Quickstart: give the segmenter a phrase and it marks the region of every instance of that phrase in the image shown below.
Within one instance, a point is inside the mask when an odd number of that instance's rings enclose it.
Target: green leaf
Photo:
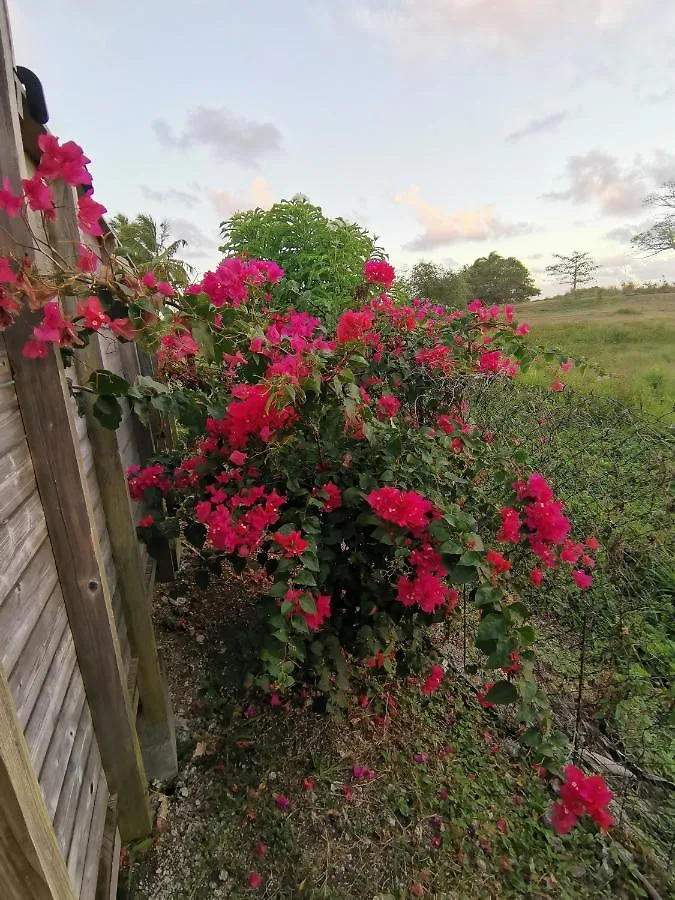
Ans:
[[[518,692],[514,684],[506,680],[502,680],[493,685],[486,695],[485,700],[500,705],[506,705],[514,703],[518,700]]]
[[[293,578],[294,582],[299,585],[308,586],[316,586],[316,581],[314,575],[310,572],[304,569],[303,569]]]
[[[303,553],[300,559],[304,568],[314,572],[319,572],[320,568],[317,556],[314,552],[308,550]]]
[[[316,615],[317,609],[315,602],[313,598],[310,594],[304,594],[300,597],[300,605],[303,611],[311,615]]]
[[[476,632],[475,642],[479,647],[485,642],[497,640],[504,637],[506,633],[505,623],[502,616],[491,613],[488,613],[481,621]]]
[[[483,564],[484,560],[483,554],[475,550],[471,550],[464,553],[461,557],[458,564],[461,566],[471,566],[475,567]]]
[[[493,608],[496,612],[500,607],[500,602],[503,596],[503,592],[499,589],[484,584],[477,589],[474,600],[475,606],[480,609]]]
[[[538,729],[530,726],[524,733],[521,738],[521,742],[527,747],[534,748],[538,747],[542,741],[542,737]]]
[[[284,600],[281,605],[280,609],[281,615],[285,616],[294,609],[295,605],[292,600]]]
[[[267,592],[267,594],[272,597],[282,597],[288,590],[288,585],[284,582],[276,582]]]
[[[458,556],[462,554],[463,548],[457,543],[451,540],[448,540],[443,543],[440,548],[440,552],[443,554],[454,555]]]
[[[453,584],[468,584],[473,582],[477,579],[477,574],[474,567],[460,566],[453,566],[448,573],[448,580]]]
[[[93,405],[93,413],[97,420],[107,429],[114,430],[120,425],[122,418],[122,409],[118,400],[114,396],[108,395],[102,395],[97,398]]]
[[[300,633],[309,634],[309,628],[306,621],[304,617],[297,615],[292,617],[291,622],[293,628]]]
[[[202,524],[197,522],[189,522],[184,528],[184,535],[186,539],[191,545],[197,549],[201,549],[205,542],[207,531],[206,527]]]
[[[141,375],[135,379],[135,385],[142,393],[168,393],[168,387],[149,376]]]
[[[96,393],[102,395],[125,396],[129,392],[130,386],[126,379],[114,373],[104,370],[97,370],[90,375],[88,382]]]

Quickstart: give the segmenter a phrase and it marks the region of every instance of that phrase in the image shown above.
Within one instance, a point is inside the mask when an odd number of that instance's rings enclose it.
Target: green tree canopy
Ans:
[[[491,252],[489,256],[476,259],[474,263],[465,270],[472,296],[479,298],[485,303],[516,303],[523,302],[540,294],[540,290],[536,287],[528,270],[524,264],[514,257],[505,258],[495,252]]]
[[[290,200],[283,200],[267,210],[257,209],[238,212],[220,225],[224,243],[219,250],[228,255],[240,255],[246,252],[250,257],[274,260],[285,270],[286,276],[274,289],[276,306],[293,307],[320,316],[331,324],[341,311],[352,305],[363,283],[363,267],[368,258],[384,258],[384,254],[368,231],[342,218],[328,219],[319,208],[300,195]]]
[[[149,214],[140,214],[133,220],[122,214],[117,214],[108,222],[117,240],[117,255],[129,260],[139,272],[153,271],[158,278],[185,287],[190,281],[194,271],[190,265],[178,257],[178,252],[189,243],[182,239],[170,241],[170,226],[167,221],[156,222]]]
[[[419,260],[412,268],[408,276],[404,279],[405,285],[411,295],[430,299],[448,308],[456,308],[464,306],[472,297],[470,286],[464,270],[452,271],[439,264],[424,260]]]

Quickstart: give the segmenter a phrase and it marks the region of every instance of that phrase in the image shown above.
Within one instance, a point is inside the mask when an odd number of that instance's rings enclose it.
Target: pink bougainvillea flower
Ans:
[[[259,889],[262,884],[262,878],[260,874],[256,871],[250,871],[248,877],[248,884],[251,889],[255,890]]]
[[[491,689],[494,685],[494,682],[488,682],[483,686],[482,690],[477,693],[477,699],[480,704],[484,709],[488,709],[492,708],[496,706],[496,704],[486,699],[487,695]]]
[[[90,296],[84,301],[78,302],[77,307],[77,315],[85,320],[83,322],[84,327],[93,331],[97,331],[103,326],[110,323],[110,318],[103,309],[100,300],[97,296]]]
[[[305,778],[303,781],[303,789],[307,792],[314,792],[314,783],[313,779],[309,778]]]
[[[43,308],[43,317],[41,323],[33,328],[33,337],[38,341],[50,343],[56,343],[63,347],[71,346],[77,339],[77,330],[71,321],[63,315],[58,301],[52,299]]]
[[[266,854],[268,849],[268,845],[263,841],[259,841],[256,845],[255,852],[257,856],[262,858]]]
[[[442,665],[434,664],[427,678],[420,689],[422,694],[429,696],[437,691],[440,687],[445,676],[445,673]]]
[[[508,828],[508,824],[506,820],[501,817],[496,823],[497,829],[502,833],[506,832],[507,828]]]
[[[10,264],[10,261],[8,257],[0,257],[0,283],[5,284],[12,284],[17,282],[17,277]]]
[[[573,570],[572,575],[573,579],[577,587],[581,590],[586,590],[593,584],[593,577],[582,570]]]
[[[31,210],[44,212],[45,216],[48,220],[54,220],[56,217],[56,213],[52,191],[49,186],[45,183],[37,172],[29,179],[22,179],[22,183],[24,190],[26,199]]]
[[[439,799],[444,801],[448,799],[449,797],[449,793],[447,789],[442,789],[438,791],[438,797]]]
[[[0,189],[0,210],[3,210],[10,218],[19,214],[23,204],[23,200],[21,196],[14,195],[8,177],[4,176],[2,184],[2,189]]]
[[[113,319],[109,324],[110,328],[117,337],[127,341],[133,341],[136,331],[136,330],[130,319],[127,318]]]
[[[530,573],[530,579],[531,583],[535,586],[540,586],[544,578],[544,574],[542,570],[538,567],[534,567]]]
[[[103,205],[95,201],[92,196],[92,191],[88,191],[78,197],[78,224],[82,231],[92,236],[97,237],[103,236],[103,232],[99,219],[108,211]]]
[[[338,343],[346,343],[354,341],[362,341],[367,334],[371,331],[374,319],[374,315],[371,311],[367,310],[359,312],[357,311],[347,310],[340,315],[336,329],[336,335]]]
[[[146,287],[153,289],[157,284],[157,278],[153,272],[149,271],[143,274],[141,279],[141,283]]]
[[[48,345],[44,342],[39,340],[29,339],[24,345],[22,349],[22,354],[24,357],[32,359],[45,358],[47,354],[47,349]]]
[[[138,523],[138,528],[149,528],[153,526],[155,521],[152,515],[148,515],[141,518]]]
[[[273,539],[284,551],[284,555],[288,558],[301,555],[308,548],[308,542],[302,536],[301,531],[293,531],[286,534],[278,532],[273,535]]]
[[[352,791],[349,785],[343,783],[341,787],[341,791],[343,795],[347,801],[351,800],[352,795]]]
[[[501,528],[497,535],[497,540],[502,542],[519,543],[521,535],[520,530],[523,525],[517,510],[511,507],[505,507],[500,510],[501,521]]]
[[[600,544],[596,537],[590,535],[585,541],[585,545],[589,550],[596,551],[600,549]]]
[[[430,840],[431,846],[435,849],[439,849],[442,845],[442,839],[440,835],[433,835]]]
[[[233,463],[233,465],[238,466],[243,466],[247,458],[246,454],[240,451],[233,451],[229,457],[229,461]]]
[[[422,765],[428,763],[429,758],[428,754],[420,753],[413,753],[413,761],[418,764]]]
[[[84,273],[93,273],[97,270],[99,259],[95,252],[81,243],[78,247],[78,255],[76,263],[77,268]]]
[[[273,693],[269,695],[269,701],[270,707],[274,708],[278,708],[282,705],[282,701],[277,693]]]
[[[489,550],[485,557],[486,562],[491,566],[494,572],[499,573],[505,572],[511,569],[511,563],[507,560],[505,558],[502,553],[493,550]]]
[[[353,777],[357,780],[365,780],[370,781],[375,779],[375,773],[371,768],[355,765],[352,769],[352,773]]]
[[[383,286],[385,290],[389,290],[395,279],[395,271],[393,267],[385,261],[375,260],[369,260],[365,263],[363,275],[366,281],[373,284],[378,284]]]
[[[366,496],[366,500],[375,513],[381,518],[394,523],[415,533],[421,533],[429,526],[429,517],[436,517],[438,514],[433,504],[421,495],[413,491],[401,491],[393,487],[384,487],[373,491]]]
[[[400,407],[400,401],[394,396],[390,394],[384,394],[377,402],[377,409],[378,417],[383,418],[390,418],[395,417]]]
[[[561,372],[566,373],[572,369],[574,365],[574,360],[570,359],[561,364],[560,368]]]
[[[155,290],[162,295],[166,297],[172,297],[174,294],[174,290],[172,286],[167,282],[163,281],[159,281],[156,285]]]
[[[253,704],[249,704],[246,708],[243,713],[244,717],[251,718],[256,716],[257,712],[256,706]]]
[[[563,382],[557,377],[550,386],[549,390],[553,392],[559,392],[563,390],[565,386]]]
[[[602,777],[598,775],[587,776],[574,765],[568,764],[564,771],[564,781],[560,788],[560,798],[553,806],[551,820],[554,828],[558,834],[564,834],[570,831],[576,824],[580,816],[586,812],[604,832],[613,824],[613,819],[606,809],[613,796]]]
[[[60,145],[58,138],[50,134],[42,134],[38,139],[38,145],[42,153],[38,167],[38,171],[42,177],[52,180],[59,178],[71,185],[91,184],[92,178],[86,167],[90,161],[84,154],[81,147],[72,140]]]
[[[277,807],[281,810],[285,810],[289,807],[290,803],[289,799],[286,795],[282,794],[278,794],[274,796],[274,801]]]
[[[522,323],[517,326],[514,332],[516,335],[523,336],[527,335],[529,331],[529,325],[526,323]]]
[[[11,297],[7,295],[6,296],[0,288],[0,330],[3,330],[12,325],[20,309],[19,303]]]

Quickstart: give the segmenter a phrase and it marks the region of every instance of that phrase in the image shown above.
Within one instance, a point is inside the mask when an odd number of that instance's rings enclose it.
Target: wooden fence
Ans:
[[[135,521],[124,472],[130,464],[142,462],[152,450],[152,439],[129,410],[116,433],[102,428],[90,413],[77,415],[58,352],[42,360],[26,360],[20,351],[38,316],[27,311],[0,338],[0,899],[114,897],[120,842],[149,834],[152,823],[147,786],[148,778],[167,778],[177,770],[172,718],[151,619],[154,566],[136,540]],[[5,0],[0,8],[0,178],[7,176],[14,190],[34,172],[38,157],[37,139],[45,129],[32,120],[15,72]],[[135,345],[121,344],[111,335],[97,338],[77,357],[75,378],[102,366],[130,378],[142,370]],[[75,190],[64,185],[49,237],[62,256],[73,260],[78,243],[88,241],[77,230]],[[49,261],[34,250],[24,221],[0,214],[0,254],[28,252],[38,266],[49,268]],[[96,243],[97,254],[105,258],[107,237]]]

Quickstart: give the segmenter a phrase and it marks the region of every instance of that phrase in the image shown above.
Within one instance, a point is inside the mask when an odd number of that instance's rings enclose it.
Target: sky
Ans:
[[[193,0],[117,0],[114,4],[81,0],[9,0],[16,62],[33,70],[43,82],[53,134],[80,143],[90,158],[96,198],[113,214],[146,212],[170,222],[173,235],[190,241],[185,257],[202,271],[217,263],[219,223],[233,212],[303,194],[329,214],[357,221],[376,235],[397,269],[425,258],[456,268],[492,251],[524,261],[545,296],[561,289],[544,271],[554,255],[587,250],[600,265],[598,283],[675,279],[675,252],[647,259],[634,253],[629,238],[654,218],[644,199],[666,180],[675,179],[675,3],[670,0]]]

